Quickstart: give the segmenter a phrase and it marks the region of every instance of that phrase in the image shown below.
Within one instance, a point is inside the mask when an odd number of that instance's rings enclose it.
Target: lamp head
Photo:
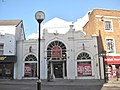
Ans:
[[[35,14],[35,19],[39,22],[37,23],[41,23],[45,18],[45,15],[43,11],[37,11]]]

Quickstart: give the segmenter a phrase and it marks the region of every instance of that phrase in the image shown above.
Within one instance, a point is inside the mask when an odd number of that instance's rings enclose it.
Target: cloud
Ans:
[[[38,33],[33,33],[29,35],[28,35],[27,39],[29,40],[30,39],[38,39]]]

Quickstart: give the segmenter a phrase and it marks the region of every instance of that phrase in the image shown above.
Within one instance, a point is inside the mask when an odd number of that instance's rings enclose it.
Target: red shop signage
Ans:
[[[105,59],[105,64],[120,64],[120,56],[106,56]]]
[[[52,57],[55,58],[61,58],[61,48],[57,46],[54,46],[52,49]]]
[[[80,63],[78,64],[77,65],[77,70],[78,76],[91,76],[92,74],[92,69],[91,64],[84,64]]]
[[[32,69],[31,71],[31,66],[29,65],[25,65],[25,75],[30,75],[32,72],[31,73]]]

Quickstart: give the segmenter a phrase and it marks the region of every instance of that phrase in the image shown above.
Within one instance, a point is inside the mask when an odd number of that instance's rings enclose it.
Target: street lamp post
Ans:
[[[38,77],[37,86],[37,90],[41,90],[41,85],[40,72],[40,41],[41,35],[40,34],[41,22],[45,19],[45,15],[44,12],[40,11],[39,11],[35,13],[35,18],[39,24],[39,31],[38,44]]]

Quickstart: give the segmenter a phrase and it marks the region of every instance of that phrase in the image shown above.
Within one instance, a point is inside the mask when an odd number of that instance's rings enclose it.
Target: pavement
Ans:
[[[118,82],[116,78],[111,78],[106,82],[108,83],[104,83],[103,86],[104,87],[116,87],[120,88],[120,79],[119,77]]]
[[[78,86],[82,85],[80,86],[89,85],[103,85],[104,84],[104,80],[89,79],[79,79],[75,80],[61,79],[56,79],[56,80],[48,82],[47,80],[41,80],[42,85],[80,85]],[[19,83],[20,85],[23,84],[36,84],[37,82],[37,80],[9,80],[1,79],[0,82],[0,86],[2,84],[6,84],[4,85],[8,84],[12,85],[11,84],[17,85],[16,84],[18,85]]]
[[[120,88],[120,77],[118,81],[114,78],[110,79],[106,82],[108,83],[104,83],[104,80],[100,80],[96,79],[98,80],[94,79],[79,79],[75,80],[61,79],[57,79],[53,81],[49,82],[46,81],[48,80],[41,80],[42,85],[73,85],[86,86],[90,86],[90,85],[94,86],[99,85],[97,86],[110,87],[115,87]],[[0,85],[17,85],[21,84],[19,85],[23,84],[27,84],[32,85],[30,84],[34,85],[32,84],[37,84],[37,80],[14,80],[0,79]]]

